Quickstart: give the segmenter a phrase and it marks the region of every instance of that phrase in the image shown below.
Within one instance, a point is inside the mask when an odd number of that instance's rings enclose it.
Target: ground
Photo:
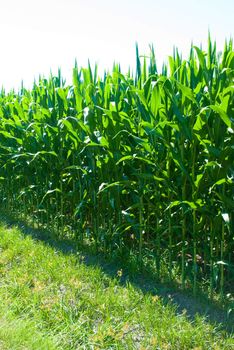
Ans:
[[[90,256],[76,249],[69,243],[50,240],[38,232],[25,228],[8,227],[5,222],[0,229],[0,298],[1,302],[0,317],[0,349],[26,349],[30,350],[37,349],[88,349],[186,349],[203,350],[216,349],[234,349],[234,343],[232,331],[225,312],[210,304],[205,305],[203,301],[194,298],[187,294],[167,286],[158,284],[141,276],[130,276],[123,267],[108,263],[99,256]]]

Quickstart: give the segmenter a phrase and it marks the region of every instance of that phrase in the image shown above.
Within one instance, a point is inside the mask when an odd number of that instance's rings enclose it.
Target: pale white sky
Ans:
[[[7,89],[19,87],[22,79],[29,88],[35,77],[37,78],[40,73],[48,76],[50,69],[55,73],[60,66],[65,77],[70,81],[72,68],[76,57],[79,65],[86,66],[88,57],[92,63],[97,62],[100,67],[100,72],[104,68],[111,68],[113,61],[120,62],[123,71],[127,71],[128,66],[135,67],[135,41],[139,43],[140,54],[149,54],[149,45],[153,42],[160,67],[171,53],[175,44],[186,58],[192,39],[195,45],[206,44],[208,29],[210,29],[212,37],[217,40],[218,48],[222,49],[225,38],[234,37],[233,15],[234,11],[234,0],[163,0],[120,0],[116,1],[100,0],[0,0],[0,26],[1,40],[0,63],[0,85]]]

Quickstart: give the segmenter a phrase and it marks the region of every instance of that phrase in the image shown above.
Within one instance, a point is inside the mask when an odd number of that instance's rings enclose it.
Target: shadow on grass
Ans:
[[[102,254],[96,254],[88,252],[85,248],[78,249],[76,241],[69,239],[61,239],[53,234],[49,231],[44,229],[36,229],[32,227],[25,222],[5,213],[0,213],[0,220],[6,227],[18,227],[24,235],[30,236],[35,240],[41,241],[45,244],[50,246],[55,249],[60,251],[64,254],[72,254],[78,252],[85,258],[81,261],[88,266],[94,266],[99,268],[107,275],[112,278],[116,278],[117,274],[117,271],[123,269],[123,274],[120,280],[120,284],[124,286],[129,282],[144,293],[148,293],[160,296],[165,304],[172,303],[176,308],[176,312],[178,315],[185,312],[189,320],[193,321],[197,315],[204,317],[206,321],[216,325],[218,328],[223,330],[230,334],[234,333],[234,316],[229,314],[225,308],[221,308],[218,304],[206,298],[205,296],[197,297],[192,296],[190,291],[182,291],[174,285],[171,285],[157,281],[156,277],[149,274],[135,273],[128,269],[125,264],[108,259]]]

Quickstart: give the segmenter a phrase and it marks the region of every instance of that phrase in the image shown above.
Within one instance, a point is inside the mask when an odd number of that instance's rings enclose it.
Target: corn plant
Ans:
[[[223,298],[226,292],[233,292],[234,246],[234,181],[234,130],[233,126],[234,100],[234,55],[232,40],[226,43],[222,54],[216,53],[216,44],[211,42],[209,36],[207,52],[196,46],[192,46],[188,59],[184,60],[176,48],[161,72],[157,68],[154,49],[150,46],[150,56],[142,59],[136,46],[136,74],[123,74],[119,65],[114,64],[112,72],[105,72],[101,79],[97,73],[97,67],[79,68],[76,62],[73,71],[73,85],[66,85],[59,70],[57,76],[51,76],[47,79],[41,77],[29,91],[22,86],[19,92],[12,91],[7,93],[2,89],[0,95],[0,186],[2,206],[9,211],[17,213],[24,219],[32,218],[34,225],[51,228],[62,236],[71,235],[80,242],[94,241],[97,250],[102,250],[109,255],[117,251],[123,254],[133,254],[138,257],[139,265],[143,264],[146,252],[150,252],[159,278],[164,278],[166,273],[171,281],[175,276],[173,271],[179,271],[182,289],[191,286],[195,295],[200,281],[206,280],[209,285],[207,289],[212,297],[218,291]]]

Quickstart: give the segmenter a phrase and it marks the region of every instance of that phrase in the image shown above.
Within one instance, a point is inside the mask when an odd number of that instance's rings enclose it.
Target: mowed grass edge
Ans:
[[[150,294],[146,294],[129,284],[123,286],[119,282],[120,277],[110,278],[98,267],[86,266],[80,252],[66,255],[52,247],[23,234],[19,229],[0,226],[0,298],[1,302],[0,315],[0,349],[132,349],[223,349],[233,349],[234,343],[232,336],[224,333],[216,327],[206,322],[204,318],[198,317],[192,322],[188,320],[185,313],[178,315],[174,305],[164,303],[160,296]]]

